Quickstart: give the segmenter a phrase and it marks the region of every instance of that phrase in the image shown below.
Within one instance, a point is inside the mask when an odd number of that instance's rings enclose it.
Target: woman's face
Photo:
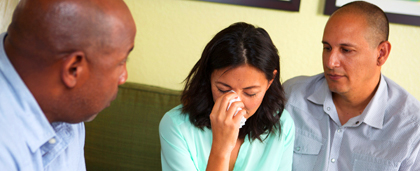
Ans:
[[[247,119],[253,115],[259,107],[262,101],[266,91],[267,91],[273,80],[267,80],[264,73],[258,69],[252,66],[247,64],[234,68],[228,70],[229,67],[221,69],[216,70],[212,73],[211,78],[211,86],[213,98],[214,102],[221,96],[225,93],[231,90],[235,91],[239,96],[241,100],[244,104],[244,110],[246,110],[245,118]],[[276,70],[272,73],[277,74]]]

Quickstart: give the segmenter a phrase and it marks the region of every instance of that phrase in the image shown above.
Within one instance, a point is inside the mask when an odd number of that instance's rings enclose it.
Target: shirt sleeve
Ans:
[[[166,113],[162,119],[159,126],[159,131],[161,147],[161,162],[163,171],[189,171],[198,170],[195,164],[192,159],[191,155],[188,149],[188,146],[182,133],[179,129],[179,124],[175,123],[173,119],[171,114],[175,114],[180,115],[179,113],[175,113],[171,112]]]
[[[293,156],[293,152],[295,136],[295,129],[294,122],[287,110],[284,110],[281,117],[281,128],[282,126],[281,133],[283,137],[284,135],[284,144],[283,149],[284,147],[284,152],[281,159],[280,160],[279,171],[291,171],[292,169]]]
[[[410,156],[406,160],[402,162],[401,166],[399,169],[399,171],[403,171],[420,170],[420,138],[417,138],[417,143],[414,143],[412,147],[412,152]]]

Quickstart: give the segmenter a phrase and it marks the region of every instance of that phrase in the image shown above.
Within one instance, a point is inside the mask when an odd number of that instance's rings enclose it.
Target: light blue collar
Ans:
[[[27,136],[27,139],[31,139],[31,142],[27,142],[30,149],[33,153],[37,150],[50,139],[56,135],[54,130],[42,111],[37,102],[21,78],[18,74],[6,55],[4,48],[4,40],[8,33],[2,33],[0,36],[0,74],[3,74],[6,79],[8,83],[13,89],[20,106],[25,112],[21,113],[9,113],[17,116],[24,124],[23,128],[25,129],[24,135]]]
[[[388,93],[387,84],[385,80],[383,75],[381,74],[380,82],[375,94],[367,106],[359,117],[360,117],[362,122],[366,123],[366,124],[379,129],[382,129],[383,125],[383,122],[385,114],[385,106],[387,105]],[[319,83],[318,81],[319,86],[315,90],[307,99],[315,104],[325,106],[333,102],[331,92],[326,81],[325,77],[322,77]],[[324,113],[314,113],[316,118],[321,119]],[[335,116],[330,116],[333,120],[337,120],[338,116],[334,117]],[[330,109],[337,113],[335,107]],[[323,110],[326,111],[326,109]]]

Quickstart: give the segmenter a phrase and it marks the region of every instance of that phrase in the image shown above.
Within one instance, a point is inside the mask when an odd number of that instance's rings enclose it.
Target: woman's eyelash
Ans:
[[[220,92],[225,93],[231,91],[229,90],[223,91],[223,90],[218,89]]]
[[[256,92],[255,94],[251,94],[245,93],[246,95],[252,97],[256,95]]]
[[[256,96],[256,92],[255,94],[250,94],[246,93],[244,94],[250,97],[252,97]],[[226,91],[219,89],[218,89],[220,92],[225,93],[232,91],[230,90],[226,90]]]

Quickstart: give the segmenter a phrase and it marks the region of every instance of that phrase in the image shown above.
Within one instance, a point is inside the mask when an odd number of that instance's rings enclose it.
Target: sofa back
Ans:
[[[158,132],[160,120],[167,111],[180,104],[180,96],[181,92],[173,90],[134,83],[125,83],[119,87],[118,97],[111,104],[111,106],[102,111],[92,122],[85,123],[86,129],[86,135],[85,154],[87,170],[91,171],[100,170],[129,170],[156,171],[161,170],[159,132]]]

